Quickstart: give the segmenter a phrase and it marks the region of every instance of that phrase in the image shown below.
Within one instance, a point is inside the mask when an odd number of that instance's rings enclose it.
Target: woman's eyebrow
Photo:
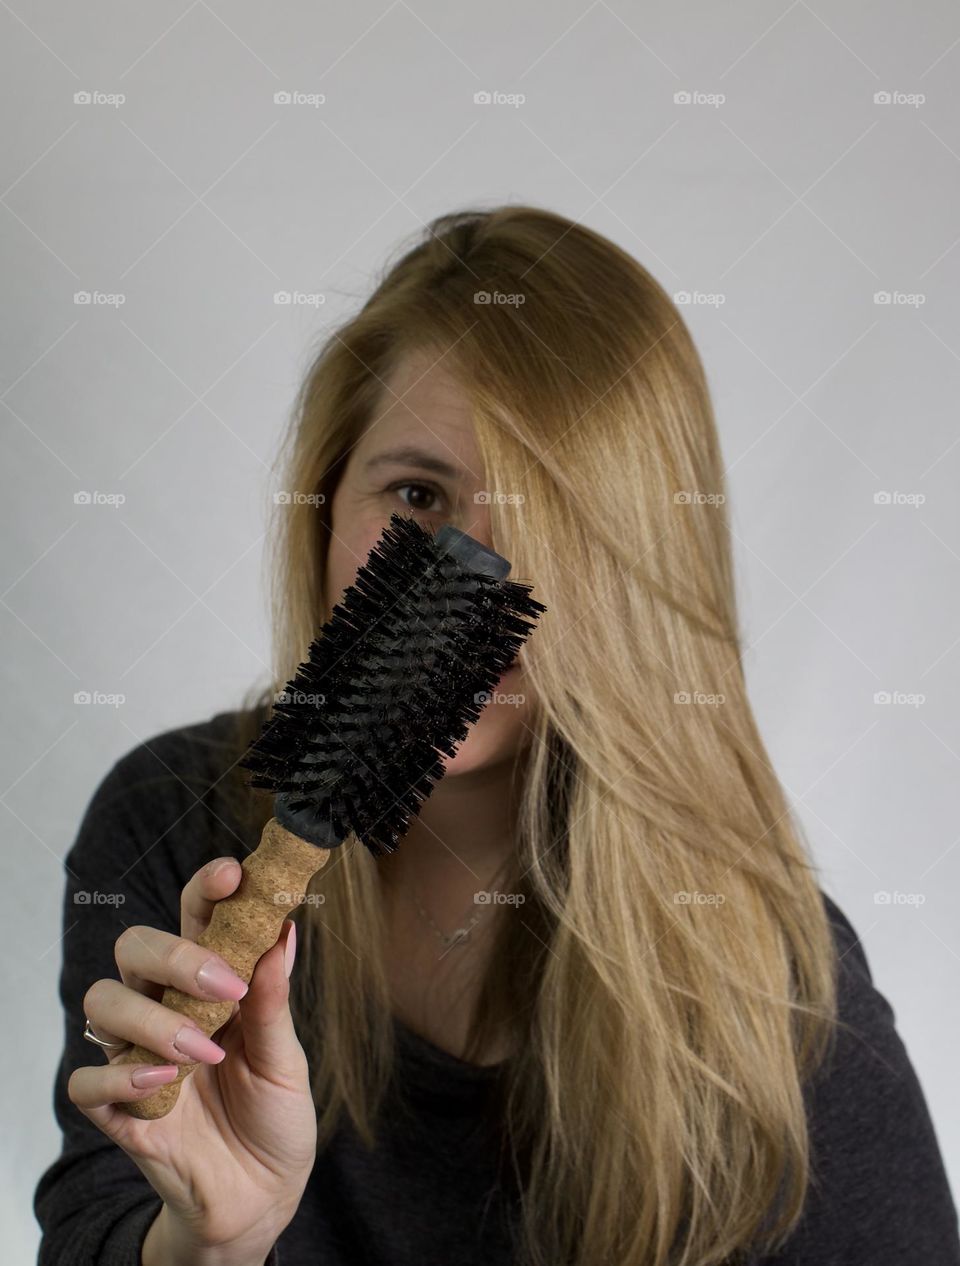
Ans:
[[[453,480],[461,479],[465,472],[435,456],[425,449],[421,449],[415,445],[408,445],[379,453],[366,461],[366,468],[370,469],[378,465],[391,464],[414,466],[445,476]]]

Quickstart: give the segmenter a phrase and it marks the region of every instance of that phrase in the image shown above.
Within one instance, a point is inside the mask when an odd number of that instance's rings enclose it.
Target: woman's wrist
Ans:
[[[258,1228],[257,1233],[226,1243],[213,1245],[200,1243],[190,1229],[179,1222],[164,1203],[146,1234],[141,1251],[141,1266],[264,1266],[276,1241],[286,1224],[266,1234]]]

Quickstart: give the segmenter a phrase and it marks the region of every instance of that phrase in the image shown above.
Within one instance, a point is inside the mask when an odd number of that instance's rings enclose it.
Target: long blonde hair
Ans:
[[[808,1182],[809,1142],[802,1088],[827,1050],[835,1018],[836,954],[815,872],[753,719],[742,672],[720,448],[702,365],[679,311],[638,261],[589,228],[541,209],[518,205],[441,216],[388,268],[363,309],[324,342],[300,390],[285,448],[285,489],[315,495],[279,506],[274,560],[275,690],[291,678],[330,603],[323,587],[331,498],[347,455],[369,421],[397,359],[409,350],[435,350],[469,395],[488,485],[494,543],[549,609],[524,654],[537,705],[523,775],[516,853],[502,882],[525,897],[522,919],[504,918],[480,994],[467,1055],[506,1024],[518,1050],[504,1065],[503,1119],[522,1193],[522,1260],[546,1266],[705,1266],[781,1243],[800,1217]],[[300,948],[291,1005],[311,1065],[322,1147],[345,1114],[368,1143],[392,1067],[393,1028],[380,944],[383,931],[376,861],[351,838],[311,883],[325,899],[299,908]]]

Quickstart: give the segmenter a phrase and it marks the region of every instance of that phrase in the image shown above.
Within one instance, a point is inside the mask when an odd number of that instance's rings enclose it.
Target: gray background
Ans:
[[[340,6],[299,3],[0,4],[3,193],[2,528],[3,809],[6,985],[3,1085],[18,1088],[6,1120],[5,1261],[34,1257],[33,1185],[59,1144],[48,1102],[61,1038],[57,994],[61,860],[94,787],[115,759],[142,739],[233,705],[269,660],[262,554],[277,443],[296,387],[322,332],[356,308],[391,252],[433,214],[465,206],[529,201],[583,220],[637,255],[669,291],[697,297],[683,309],[709,370],[728,471],[751,693],[770,754],[804,826],[825,884],[856,926],[922,1081],[953,1178],[960,1176],[960,1106],[954,1090],[958,1034],[957,805],[958,532],[957,520],[960,276],[958,79],[960,12],[948,3],[620,3],[452,6],[433,0]],[[275,92],[325,93],[323,105],[274,104]],[[79,691],[125,695],[122,705],[74,703]],[[324,295],[323,305],[274,303],[279,291]],[[74,503],[77,492],[125,496],[123,506]],[[125,94],[123,104],[74,102],[74,93]],[[474,103],[482,92],[525,95],[522,104]],[[124,296],[123,305],[74,302],[76,293]]]

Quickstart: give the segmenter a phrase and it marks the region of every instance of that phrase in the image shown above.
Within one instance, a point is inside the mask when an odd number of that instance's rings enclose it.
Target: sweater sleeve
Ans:
[[[242,860],[249,850],[247,844],[231,826],[218,801],[208,795],[211,779],[198,778],[197,752],[183,741],[189,730],[169,732],[133,750],[117,762],[97,787],[64,862],[65,878],[62,913],[62,962],[59,989],[64,1024],[63,1045],[53,1090],[53,1109],[62,1134],[61,1153],[38,1180],[33,1206],[42,1234],[37,1266],[140,1266],[142,1243],[163,1202],[133,1160],[79,1111],[67,1097],[67,1082],[74,1068],[104,1061],[96,1047],[83,1039],[83,995],[96,978],[120,978],[114,959],[114,943],[126,926],[149,925],[178,934],[180,891],[195,870],[213,857],[230,853]],[[267,1259],[267,1266],[281,1266],[276,1246]]]
[[[830,1054],[808,1088],[812,1178],[804,1215],[782,1250],[762,1263],[789,1266],[960,1266],[960,1241],[957,1216],[931,1117],[917,1075],[895,1026],[894,1009],[875,985],[860,939],[843,913],[827,896],[823,896],[839,953],[838,1015],[841,1022]]]

